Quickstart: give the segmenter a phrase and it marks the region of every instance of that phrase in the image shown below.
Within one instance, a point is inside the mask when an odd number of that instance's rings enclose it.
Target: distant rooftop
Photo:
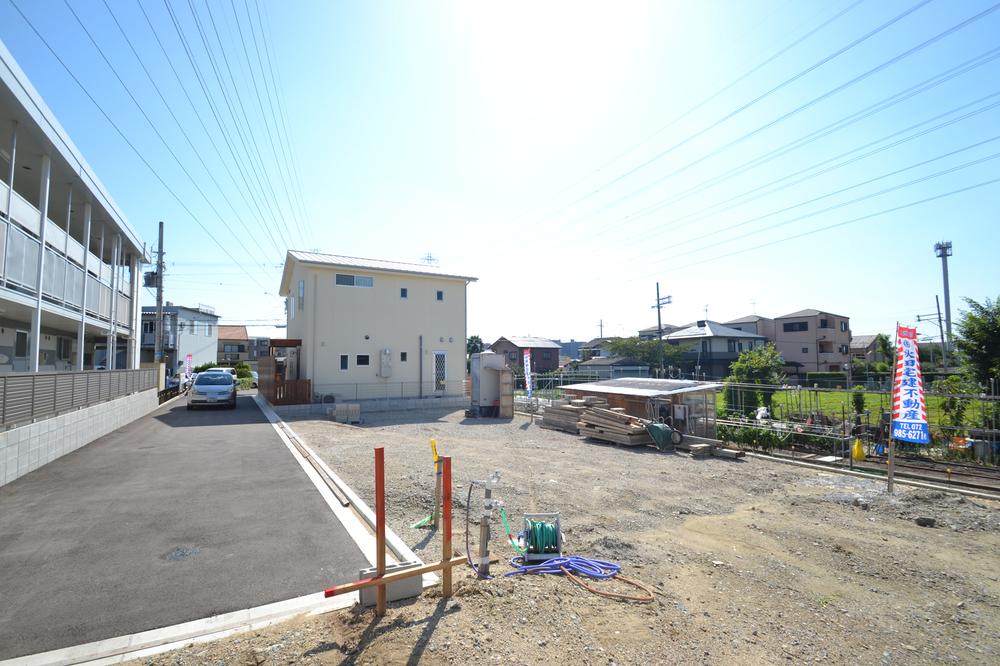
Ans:
[[[761,320],[769,319],[769,318],[754,314],[724,322],[722,322],[726,325],[734,324],[751,323],[755,323]]]
[[[825,311],[821,311],[814,309],[805,309],[778,317],[775,319],[782,319],[802,317],[812,317],[824,314],[835,317],[846,318],[846,317]]]
[[[561,345],[549,339],[539,337],[527,336],[505,336],[498,339],[497,342],[501,340],[507,340],[519,348],[544,348],[561,349]]]
[[[763,338],[764,336],[732,328],[710,320],[702,320],[695,323],[695,325],[675,332],[666,336],[666,340],[684,340],[698,338],[718,337],[733,338]]]

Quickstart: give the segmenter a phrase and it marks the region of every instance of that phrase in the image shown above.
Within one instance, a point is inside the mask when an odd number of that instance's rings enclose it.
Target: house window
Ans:
[[[841,321],[840,324],[840,329],[843,333],[848,331],[848,322],[846,321]]]
[[[197,322],[196,320],[191,322],[191,334],[193,335],[197,335],[198,333],[198,320]]]
[[[516,361],[518,357],[517,352],[513,351],[511,351],[507,352],[508,361]]]
[[[213,333],[213,327],[211,323],[206,322],[205,326],[206,328],[206,336],[211,337]]]
[[[369,288],[373,287],[373,277],[358,276],[346,274],[336,274],[335,283],[339,286],[348,286]]]
[[[841,345],[840,348],[840,353],[843,354],[847,354],[849,353],[849,349],[848,345]]]
[[[343,353],[340,357],[340,371],[347,371],[349,362],[349,356]]]
[[[151,334],[155,332],[155,321],[144,321],[142,324],[143,333]]]
[[[408,298],[408,289],[406,288],[400,288],[400,299],[404,299]]]
[[[732,339],[730,339],[726,342],[728,342],[728,351],[731,352],[736,352],[737,350],[737,341]]]
[[[706,353],[710,351],[710,347],[709,340],[702,340],[702,352]]]
[[[369,355],[356,355],[356,366],[369,366]]]
[[[828,319],[820,319],[819,326],[819,328],[823,329],[832,328]]]
[[[809,351],[808,347],[802,347],[801,349],[801,353],[804,354],[808,354],[809,352]]]
[[[436,300],[439,301],[443,301],[444,293],[441,289],[436,292]]]
[[[404,352],[400,352],[400,362],[407,362],[407,352],[403,351]]]
[[[299,311],[304,310],[305,292],[305,284],[304,280],[298,280],[298,307]]]
[[[551,351],[545,350],[547,351],[543,351],[542,356],[543,360],[551,360]]]
[[[783,332],[801,332],[808,331],[808,322],[792,322],[788,323],[783,323]]]

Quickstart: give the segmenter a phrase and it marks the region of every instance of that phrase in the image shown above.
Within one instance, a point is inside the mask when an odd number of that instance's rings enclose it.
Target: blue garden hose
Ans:
[[[569,556],[555,557],[536,564],[525,564],[523,556],[512,557],[510,563],[515,569],[504,576],[511,576],[527,574],[550,574],[561,575],[568,571],[574,574],[596,579],[608,579],[620,574],[621,566],[610,562],[577,556]]]

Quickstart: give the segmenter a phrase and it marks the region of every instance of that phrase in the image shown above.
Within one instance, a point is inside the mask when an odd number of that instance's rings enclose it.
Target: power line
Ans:
[[[152,165],[126,136],[105,110],[76,76],[68,66],[36,28],[19,7],[14,0],[10,0],[11,4],[18,13],[67,73],[90,100],[129,147],[177,202],[191,217],[195,222],[230,259],[238,266],[243,266],[240,262],[236,260],[223,244],[218,242],[208,229],[187,205],[181,197],[169,186]],[[247,272],[248,277],[255,282],[266,292],[266,288]]]
[[[574,201],[571,205],[576,205],[598,193],[634,174],[717,127],[810,73],[825,64],[831,61],[893,25],[931,2],[933,0],[921,0],[908,9],[814,63],[808,67],[726,114],[709,125],[678,142],[608,182],[592,192]],[[658,179],[623,198],[627,198],[664,180]]]
[[[264,256],[266,257],[268,253],[257,241],[255,236],[250,232],[250,228],[239,214],[233,204],[196,147],[171,106],[168,102],[137,51],[133,43],[113,12],[107,0],[102,1],[115,24],[159,97],[203,167],[240,223]]]

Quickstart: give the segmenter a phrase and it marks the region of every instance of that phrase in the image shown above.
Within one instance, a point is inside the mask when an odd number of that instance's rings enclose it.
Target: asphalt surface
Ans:
[[[184,398],[0,488],[0,660],[152,629],[321,591],[330,584],[357,579],[357,570],[369,564],[250,397],[241,396],[237,409],[187,410]]]

